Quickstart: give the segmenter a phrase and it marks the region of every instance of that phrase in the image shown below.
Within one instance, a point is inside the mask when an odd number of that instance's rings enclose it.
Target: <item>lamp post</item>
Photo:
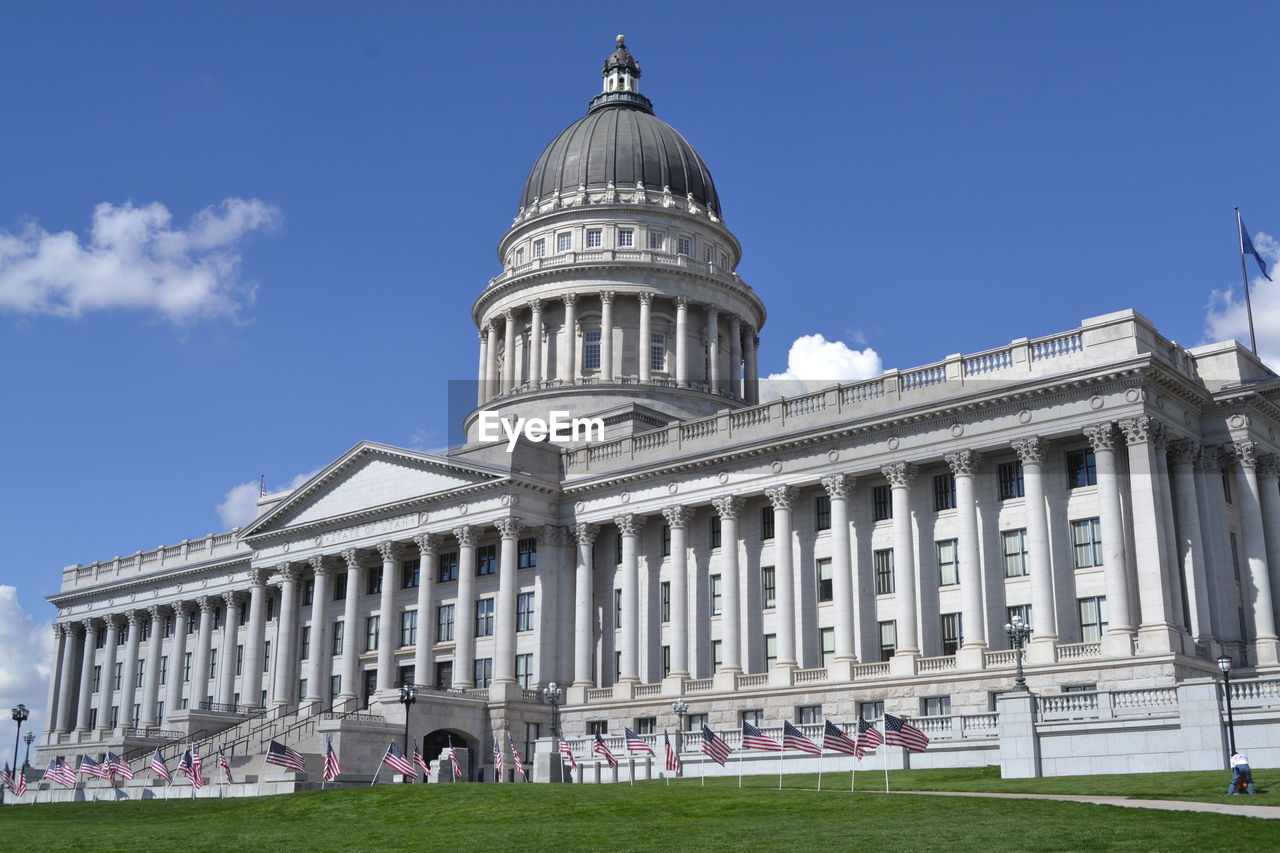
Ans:
[[[1230,683],[1230,673],[1232,666],[1232,659],[1228,656],[1224,655],[1217,658],[1216,662],[1224,677],[1224,693],[1226,701],[1228,730],[1229,754],[1233,755],[1236,751],[1234,735],[1234,727]]]
[[[35,738],[34,731],[29,730],[23,738],[26,745],[26,753],[23,765],[24,770],[29,767],[29,756],[31,745]]]
[[[1026,692],[1028,691],[1024,675],[1022,659],[1022,651],[1023,647],[1031,635],[1032,631],[1031,627],[1023,622],[1019,616],[1015,615],[1004,627],[1015,652],[1016,672],[1015,691]]]
[[[677,699],[672,705],[672,709],[678,719],[676,751],[678,755],[683,755],[683,741],[684,719],[688,711],[688,704],[682,699]],[[681,760],[680,768],[677,772],[678,777],[683,775],[683,763]]]
[[[22,723],[28,719],[29,715],[28,709],[22,704],[18,704],[11,712],[12,719],[17,723],[17,731],[15,735],[14,760],[13,764],[14,772],[18,772],[17,756],[19,751],[19,745]]]
[[[411,706],[415,703],[417,694],[415,686],[405,684],[400,689],[399,702],[404,705],[405,711],[404,743],[403,752],[407,759],[412,763],[412,757],[409,752],[409,747],[408,743],[409,735],[409,711]],[[406,783],[413,781],[406,775],[404,779]]]
[[[553,748],[556,759],[554,763],[558,766],[559,770],[557,774],[559,782],[563,782],[563,773],[564,761],[560,751],[560,735],[558,717],[558,706],[563,694],[562,689],[553,681],[543,688],[543,697],[552,707],[552,735],[556,742]]]

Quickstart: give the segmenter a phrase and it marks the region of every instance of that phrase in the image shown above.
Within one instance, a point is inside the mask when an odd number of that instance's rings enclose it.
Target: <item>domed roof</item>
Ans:
[[[698,153],[679,132],[653,115],[649,99],[634,91],[608,91],[591,99],[588,114],[565,129],[543,150],[530,172],[520,200],[523,209],[557,193],[572,194],[584,185],[588,191],[604,189],[611,182],[620,192],[632,189],[640,182],[646,189],[662,191],[667,186],[676,197],[692,196],[694,200],[719,216],[721,206],[708,168]],[[640,71],[619,37],[619,50],[606,61],[606,74],[613,68]]]

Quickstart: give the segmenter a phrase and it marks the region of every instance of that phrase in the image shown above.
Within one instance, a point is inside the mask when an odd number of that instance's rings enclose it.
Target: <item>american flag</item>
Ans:
[[[793,749],[816,755],[821,755],[821,749],[800,730],[788,721],[784,721],[784,732],[783,743],[784,749]]]
[[[462,774],[459,763],[457,759],[455,749],[450,745],[448,752],[448,756],[454,776],[454,781],[462,781]]]
[[[680,761],[677,753],[673,748],[670,740],[669,733],[664,731],[665,751],[665,770],[671,772],[679,774],[680,770]]]
[[[7,763],[5,763],[3,772],[0,775],[0,790],[7,788],[14,789],[14,781]]]
[[[724,767],[731,750],[727,743],[711,731],[707,726],[703,724],[702,731],[702,752],[710,757]]]
[[[823,748],[849,755],[860,756],[856,742],[852,739],[842,730],[830,721],[826,719],[824,729]]]
[[[228,760],[225,755],[223,748],[220,747],[218,751],[218,765],[223,772],[226,784],[233,784],[231,768]]]
[[[617,767],[617,761],[613,754],[602,739],[601,735],[597,732],[595,736],[595,741],[592,750],[593,753],[603,756],[611,767]]]
[[[150,770],[168,782],[172,782],[172,776],[162,755],[161,751],[158,748],[154,753],[150,765]]]
[[[197,747],[193,746],[191,750],[192,760],[192,768],[194,772],[194,776],[193,783],[197,789],[203,786],[204,780],[202,773],[202,760]]]
[[[427,763],[415,740],[413,744],[413,764],[421,768],[422,772],[428,777],[430,777],[430,771]]]
[[[75,772],[66,763],[62,757],[51,760],[43,776],[43,780],[47,780],[61,785],[65,787],[73,787],[76,782]]]
[[[191,749],[187,749],[183,754],[179,762],[177,769],[185,774],[191,782],[192,787],[198,790],[203,784],[203,779],[195,771]]]
[[[322,780],[326,782],[333,782],[341,772],[338,756],[333,748],[331,736],[327,738],[327,743],[322,772]]]
[[[521,773],[527,783],[528,777],[518,750],[508,731],[508,737],[514,765],[517,771]]]
[[[102,779],[107,779],[110,775],[109,770],[96,762],[89,755],[82,755],[78,773],[85,776],[91,776]]]
[[[559,749],[563,757],[567,759],[573,771],[577,769],[576,760],[568,742],[561,736]]]
[[[133,779],[135,774],[129,763],[113,752],[108,751],[106,754],[106,760],[105,765],[111,773],[125,779]]]
[[[266,763],[284,767],[299,772],[305,772],[305,759],[300,753],[274,740],[270,742],[268,752],[265,759]]]
[[[655,754],[651,746],[643,739],[631,730],[624,727],[627,751],[645,753],[651,756]]]
[[[868,723],[860,717],[858,721],[858,734],[856,744],[858,750],[857,754],[860,759],[865,753],[873,750],[884,742],[884,738],[874,725]]]
[[[383,758],[383,763],[395,770],[406,776],[410,776],[414,775],[413,767],[402,751],[395,742],[391,742]]]
[[[780,751],[784,748],[779,742],[764,735],[758,727],[744,721],[742,727],[742,748],[772,751]]]
[[[17,771],[16,783],[13,788],[14,794],[19,798],[23,797],[27,789],[27,781],[24,773],[21,770]]]
[[[501,782],[504,768],[503,754],[496,735],[493,742],[493,748],[492,753],[494,758],[495,772],[495,779]]]
[[[884,742],[888,745],[897,745],[914,752],[924,752],[929,743],[929,738],[920,730],[909,723],[904,719],[886,713],[884,716],[885,730]]]

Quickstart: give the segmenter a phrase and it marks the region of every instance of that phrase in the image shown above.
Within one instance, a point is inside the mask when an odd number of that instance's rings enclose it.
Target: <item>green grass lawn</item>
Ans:
[[[788,791],[763,787],[767,777],[748,778],[740,791],[736,779],[709,780],[705,788],[695,779],[635,785],[477,785],[382,786],[249,799],[216,799],[52,805],[0,809],[0,826],[8,849],[85,850],[492,850],[782,850],[869,847],[881,851],[918,850],[1212,850],[1222,848],[1276,850],[1280,823],[1220,815],[1153,811],[1057,802],[848,794],[848,773],[824,776],[824,792],[800,789],[817,777],[788,776]],[[1000,780],[994,770],[906,771],[891,774],[891,782],[904,788],[1132,794],[1143,797],[1191,792],[1224,774],[1169,774],[1065,780]],[[883,791],[883,774],[859,773],[859,782],[877,780]],[[1237,799],[1261,805],[1272,795]],[[839,780],[845,791],[827,788]]]

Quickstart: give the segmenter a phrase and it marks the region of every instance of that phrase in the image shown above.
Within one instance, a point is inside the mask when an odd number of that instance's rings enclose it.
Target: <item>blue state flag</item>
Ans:
[[[1260,268],[1264,276],[1268,281],[1272,281],[1268,273],[1266,263],[1255,248],[1250,238],[1249,233],[1245,227],[1242,218],[1240,220],[1240,229],[1241,247],[1242,255],[1252,255]]]

